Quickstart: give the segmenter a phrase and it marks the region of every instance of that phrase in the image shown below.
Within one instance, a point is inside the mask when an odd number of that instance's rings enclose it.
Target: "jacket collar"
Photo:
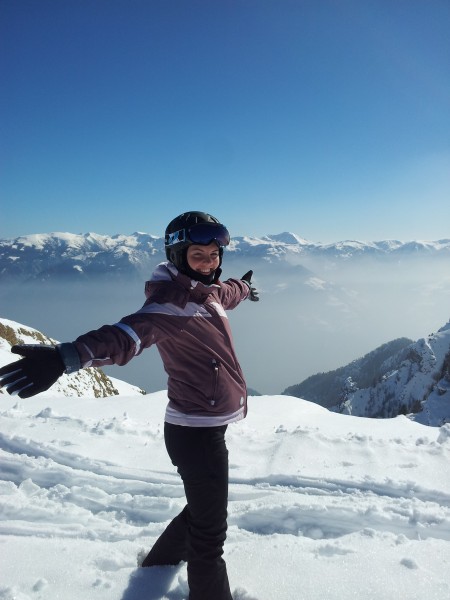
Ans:
[[[180,306],[185,306],[188,301],[204,302],[212,292],[221,286],[217,284],[206,285],[198,281],[194,280],[182,273],[170,262],[163,262],[158,265],[152,275],[151,279],[145,283],[145,293],[148,301],[161,303],[166,302],[170,302]]]

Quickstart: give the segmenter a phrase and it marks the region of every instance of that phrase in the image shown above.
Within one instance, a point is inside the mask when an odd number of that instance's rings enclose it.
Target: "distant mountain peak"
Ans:
[[[312,245],[313,243],[291,232],[283,232],[279,234],[271,234],[262,238],[270,241],[274,241],[279,243],[292,244],[308,245]]]

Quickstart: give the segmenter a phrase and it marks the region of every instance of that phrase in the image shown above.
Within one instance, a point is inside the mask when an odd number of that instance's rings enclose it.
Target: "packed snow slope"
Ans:
[[[332,413],[315,404],[287,396],[250,397],[248,419],[228,427],[227,440],[230,453],[229,527],[225,550],[234,600],[441,600],[450,597],[450,424],[430,428],[401,416],[394,419],[374,420]],[[147,395],[69,398],[42,394],[26,401],[0,394],[0,537],[2,561],[0,583],[0,600],[182,600],[187,598],[186,565],[148,569],[137,568],[137,556],[142,549],[148,551],[159,534],[184,505],[184,491],[180,480],[165,451],[162,430],[167,395],[164,391]]]

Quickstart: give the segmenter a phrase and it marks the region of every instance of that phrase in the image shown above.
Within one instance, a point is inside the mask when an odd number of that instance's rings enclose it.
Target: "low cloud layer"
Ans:
[[[253,265],[242,259],[225,260],[223,278],[240,276],[251,267],[255,268],[254,281],[260,291],[260,303],[245,302],[229,314],[238,355],[250,387],[262,393],[275,394],[317,372],[324,372],[346,364],[386,342],[398,337],[421,338],[443,326],[450,319],[450,272],[447,259],[434,257],[427,259],[384,260],[362,259],[336,263],[311,259],[299,265],[289,265],[285,263]],[[82,333],[108,323],[112,323],[140,308],[144,301],[144,281],[136,280],[103,281],[95,283],[40,283],[13,285],[3,284],[0,294],[0,316],[32,326],[60,341],[71,341]],[[166,378],[157,349],[151,348],[126,366],[106,368],[109,374],[140,386],[150,392],[166,388]]]

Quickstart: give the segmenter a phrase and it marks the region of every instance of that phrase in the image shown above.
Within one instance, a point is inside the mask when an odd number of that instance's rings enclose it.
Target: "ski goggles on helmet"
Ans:
[[[216,242],[220,247],[227,246],[230,242],[230,235],[226,227],[222,224],[210,223],[199,223],[187,228],[182,229],[166,235],[165,240],[165,246],[171,246],[180,243],[189,243],[201,245],[208,245],[213,242]]]

